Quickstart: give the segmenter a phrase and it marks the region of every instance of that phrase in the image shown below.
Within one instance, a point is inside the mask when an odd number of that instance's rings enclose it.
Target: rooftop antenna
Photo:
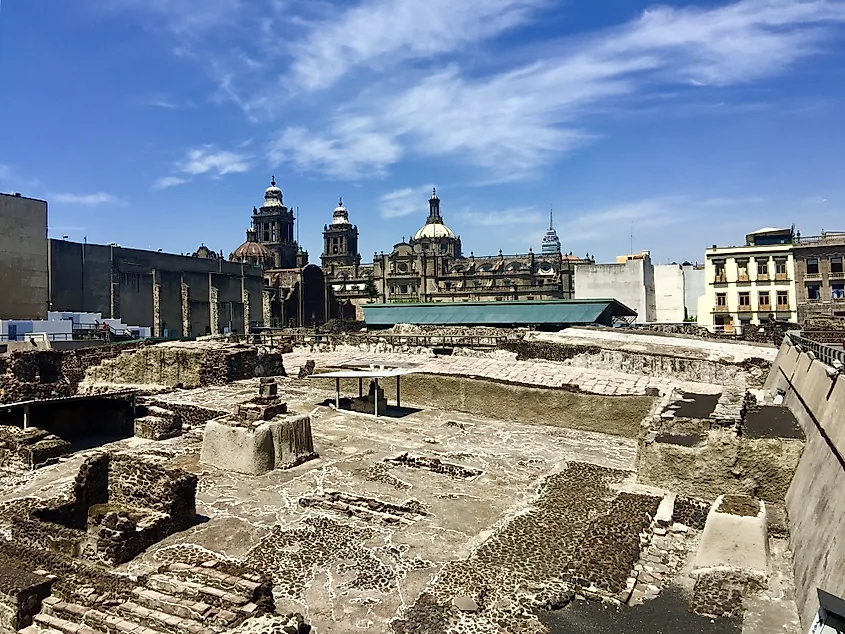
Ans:
[[[633,256],[633,230],[634,224],[632,221],[631,225],[630,242],[630,249],[629,254],[630,252]]]

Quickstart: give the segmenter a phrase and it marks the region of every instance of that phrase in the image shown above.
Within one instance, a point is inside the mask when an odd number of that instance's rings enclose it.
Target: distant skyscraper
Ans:
[[[542,254],[559,254],[561,251],[561,243],[553,226],[553,219],[552,212],[550,209],[550,221],[549,228],[542,240]]]

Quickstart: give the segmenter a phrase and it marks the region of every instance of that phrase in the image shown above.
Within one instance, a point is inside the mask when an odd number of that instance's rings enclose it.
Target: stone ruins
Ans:
[[[277,333],[244,341],[213,337],[191,342],[117,344],[73,351],[33,350],[0,356],[0,632],[33,634],[330,633],[579,633],[618,632],[804,634],[818,610],[816,587],[838,595],[845,586],[845,547],[837,537],[845,526],[843,463],[845,379],[796,338],[780,333],[781,344],[622,329],[572,328],[556,333],[400,326],[387,333]],[[402,369],[400,407],[395,377],[355,379],[361,369]],[[320,378],[340,369],[350,378]]]

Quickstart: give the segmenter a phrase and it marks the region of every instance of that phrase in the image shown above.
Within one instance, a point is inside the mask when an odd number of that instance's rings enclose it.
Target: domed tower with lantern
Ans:
[[[250,251],[256,251],[255,247],[250,247],[251,240],[267,249],[272,256],[264,269],[284,269],[295,268],[300,265],[299,249],[295,236],[295,219],[293,210],[284,205],[282,190],[277,185],[273,176],[270,187],[265,190],[264,197],[264,202],[260,208],[253,208],[251,238],[249,232],[247,240],[235,253],[243,249]]]

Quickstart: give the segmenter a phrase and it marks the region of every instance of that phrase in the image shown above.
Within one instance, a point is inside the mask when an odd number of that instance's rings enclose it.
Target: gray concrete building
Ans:
[[[54,311],[101,312],[104,317],[119,318],[128,323],[151,327],[153,336],[190,336],[218,333],[227,330],[239,333],[247,332],[251,326],[264,325],[266,304],[264,278],[262,269],[218,258],[179,255],[126,248],[115,245],[86,244],[61,240],[49,240],[50,302]]]
[[[45,319],[48,308],[47,221],[47,205],[45,201],[24,197],[19,194],[0,194],[0,319]]]

